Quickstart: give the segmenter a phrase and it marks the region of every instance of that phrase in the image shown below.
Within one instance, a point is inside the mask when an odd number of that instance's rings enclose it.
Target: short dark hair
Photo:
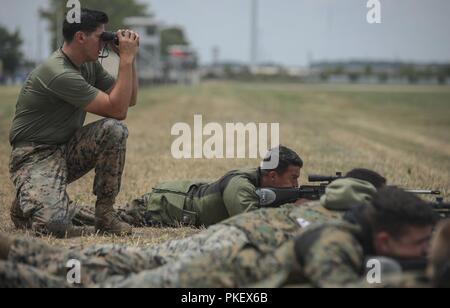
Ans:
[[[91,34],[91,33],[95,32],[98,27],[109,22],[109,19],[107,14],[103,12],[99,11],[82,8],[81,11],[81,23],[69,23],[65,17],[64,19],[63,28],[63,32],[64,40],[68,43],[72,42],[77,31],[81,31],[87,34]]]
[[[374,199],[371,206],[366,207],[368,221],[373,232],[386,231],[394,237],[400,237],[408,226],[424,227],[428,226],[432,226],[437,222],[437,218],[431,206],[426,202],[414,194],[395,187],[389,187],[387,186],[380,189]]]
[[[379,189],[385,186],[387,181],[386,178],[385,178],[376,172],[372,170],[361,168],[355,168],[349,172],[344,176],[347,178],[352,178],[361,180],[366,181],[372,184],[375,188]]]
[[[265,158],[262,163],[271,161],[273,153],[275,153],[278,149],[279,157],[279,161],[278,166],[274,169],[267,169],[261,168],[262,175],[264,175],[271,171],[275,171],[279,174],[286,172],[289,166],[296,166],[302,168],[303,166],[303,161],[298,154],[294,151],[284,146],[280,145],[279,147],[274,148],[270,150]]]

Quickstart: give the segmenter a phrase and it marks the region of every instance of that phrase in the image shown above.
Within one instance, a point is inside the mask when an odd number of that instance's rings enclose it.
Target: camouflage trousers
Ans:
[[[224,263],[228,260],[233,260],[248,242],[244,232],[232,226],[216,225],[198,234],[185,239],[168,241],[162,244],[146,248],[134,248],[122,246],[101,245],[92,246],[80,251],[52,247],[37,240],[20,238],[15,240],[7,261],[0,261],[0,287],[149,287],[191,287],[200,286],[199,282],[193,285],[189,285],[189,271],[191,267],[196,270],[191,273],[195,282],[201,271],[202,278],[208,273],[207,266],[214,266],[214,263],[204,264],[201,260],[213,260],[219,265]],[[69,269],[65,266],[69,260],[78,260],[81,265],[81,285],[72,285],[67,282],[67,274]],[[196,266],[201,263],[201,268]]]
[[[78,130],[69,142],[64,145],[33,145],[13,148],[10,160],[10,175],[16,189],[16,201],[18,206],[13,206],[15,218],[14,222],[18,228],[30,228],[39,233],[50,234],[63,234],[74,222],[78,224],[83,223],[92,224],[94,212],[89,208],[80,206],[70,200],[66,191],[67,185],[87,174],[90,170],[95,169],[95,176],[93,192],[97,197],[97,201],[114,203],[120,190],[122,173],[124,168],[128,130],[121,122],[110,119],[104,119],[88,125]]]
[[[264,287],[282,286],[292,272],[291,268],[295,265],[293,258],[293,246],[288,244],[270,253],[263,253],[246,240],[239,245],[226,247],[219,244],[216,250],[203,251],[194,258],[187,259],[179,258],[176,262],[172,262],[152,270],[148,270],[132,275],[114,286],[119,287],[135,288],[142,287],[165,287],[188,288],[238,288],[259,286],[258,283],[263,282]]]

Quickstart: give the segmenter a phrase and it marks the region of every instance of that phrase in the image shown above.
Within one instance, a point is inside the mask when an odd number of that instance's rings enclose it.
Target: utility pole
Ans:
[[[255,68],[257,66],[258,58],[258,0],[251,0],[251,41],[250,60],[251,68]]]
[[[218,46],[214,46],[212,49],[212,64],[213,66],[217,66],[219,64],[220,54],[220,50]]]

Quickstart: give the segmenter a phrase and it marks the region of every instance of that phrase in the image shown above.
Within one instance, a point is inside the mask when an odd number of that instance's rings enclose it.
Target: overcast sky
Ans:
[[[382,24],[368,24],[366,20],[367,8],[367,0],[259,0],[259,45],[258,60],[276,62],[284,64],[306,66],[309,60],[359,59],[450,62],[450,0],[382,0]],[[149,4],[157,19],[169,24],[178,24],[184,27],[192,44],[198,50],[203,64],[211,61],[211,51],[214,46],[220,47],[220,59],[248,62],[250,58],[250,0],[138,0]],[[28,58],[45,57],[50,53],[45,24],[38,19],[37,7],[48,5],[46,0],[0,0],[0,23],[11,29],[19,28],[25,40],[24,50]]]

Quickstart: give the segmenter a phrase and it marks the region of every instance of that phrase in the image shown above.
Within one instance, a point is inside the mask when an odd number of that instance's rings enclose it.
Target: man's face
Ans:
[[[423,227],[415,226],[407,226],[400,237],[394,237],[388,233],[383,231],[376,234],[375,237],[375,250],[378,255],[399,258],[416,258],[427,257],[433,230],[432,226]]]
[[[105,44],[100,38],[103,32],[105,32],[105,25],[101,25],[101,26],[97,28],[97,30],[90,34],[89,35],[85,34],[84,46],[85,54],[87,58],[87,61],[97,61],[101,52],[105,46]]]
[[[280,174],[272,170],[269,174],[269,183],[271,187],[278,188],[295,188],[299,186],[298,180],[300,176],[300,170],[301,168],[297,166],[290,165],[284,173]]]

